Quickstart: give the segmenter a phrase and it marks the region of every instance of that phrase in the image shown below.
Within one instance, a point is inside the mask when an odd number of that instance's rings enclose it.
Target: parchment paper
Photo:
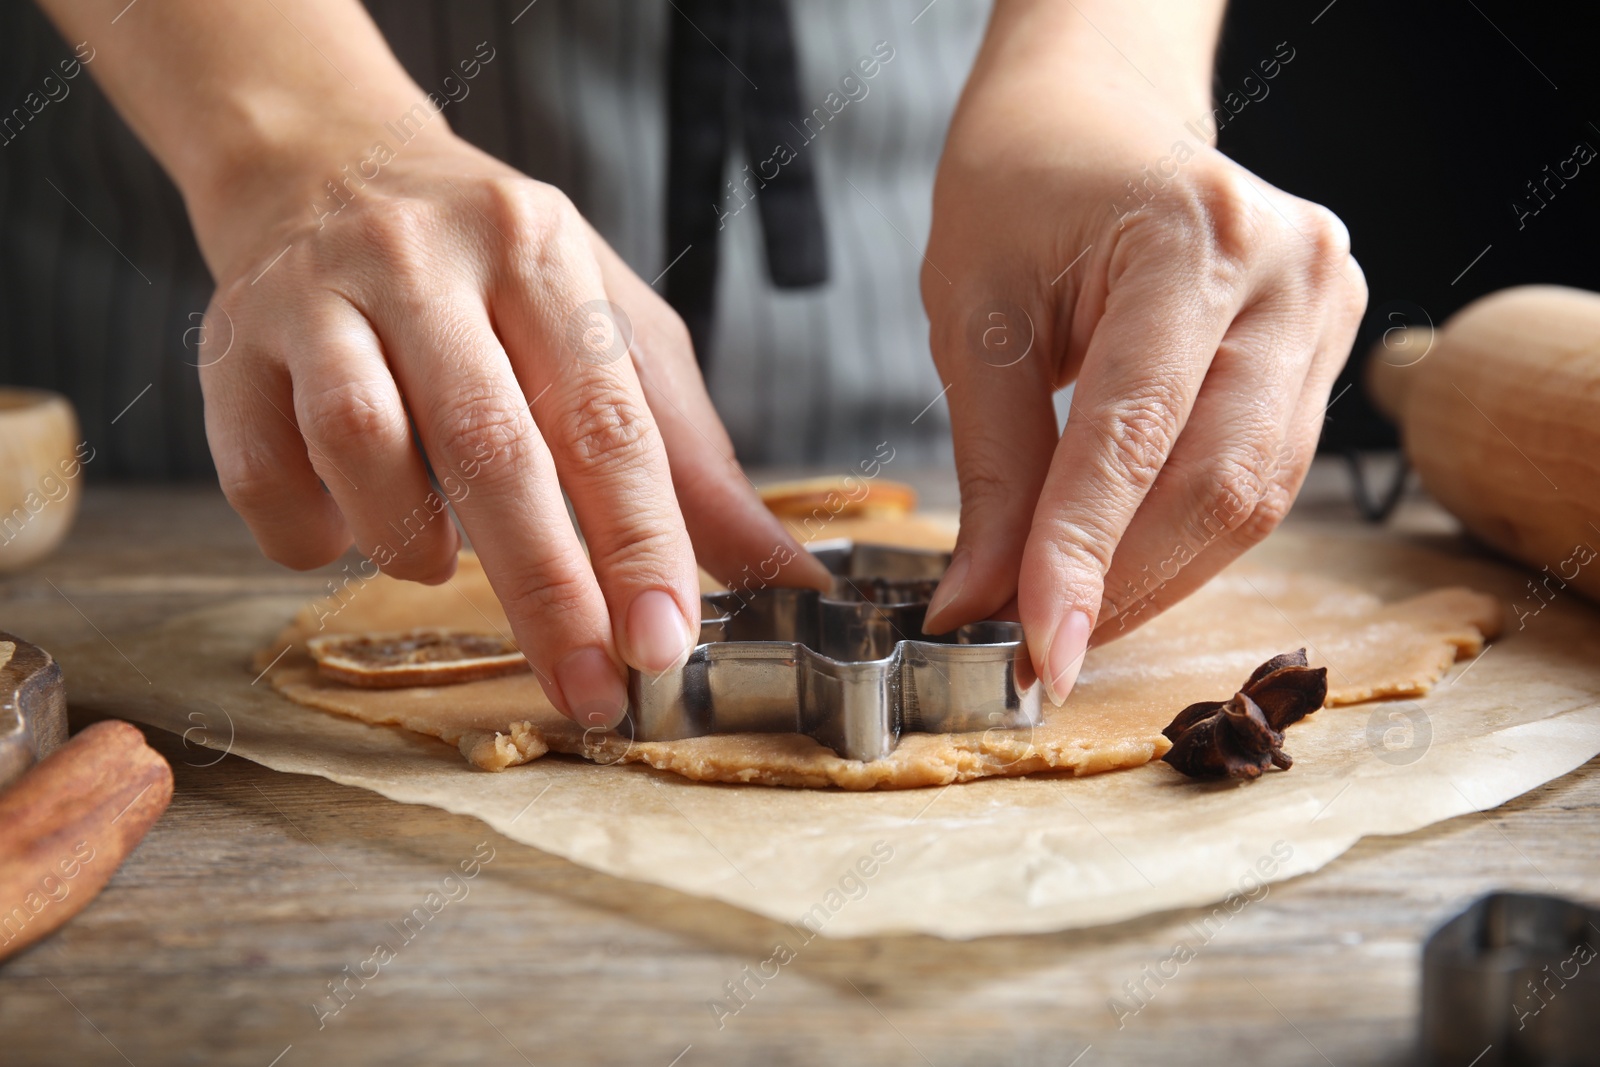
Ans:
[[[298,707],[252,680],[241,665],[301,604],[296,598],[254,598],[178,619],[160,628],[78,646],[61,654],[73,705],[137,719],[281,770],[310,774],[479,818],[507,836],[604,872],[712,897],[829,937],[915,932],[955,938],[1082,927],[1254,892],[1259,884],[1315,870],[1368,834],[1396,834],[1500,803],[1574,768],[1600,752],[1600,614],[1569,592],[1525,619],[1473,661],[1457,665],[1427,698],[1324,709],[1288,735],[1295,768],[1248,784],[1191,782],[1161,763],[1082,779],[1036,776],[882,794],[699,784],[636,765],[603,768],[556,756],[497,774],[474,770],[443,742]],[[1511,601],[1525,593],[1523,575],[1449,548],[1279,531],[1246,562],[1328,573],[1391,599],[1446,584],[1467,584]],[[1299,644],[1286,621],[1284,648]]]

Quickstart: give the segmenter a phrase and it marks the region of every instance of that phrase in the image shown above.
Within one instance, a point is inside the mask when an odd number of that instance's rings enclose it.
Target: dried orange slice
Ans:
[[[917,498],[916,489],[904,483],[850,476],[827,476],[768,484],[760,489],[760,497],[770,511],[782,518],[801,519],[818,512],[836,518],[891,518],[906,516],[915,509]]]
[[[328,635],[308,639],[307,648],[323,678],[362,688],[387,688],[448,685],[517,673],[530,669],[527,661],[512,642],[496,634],[438,628],[425,628],[399,632]]]

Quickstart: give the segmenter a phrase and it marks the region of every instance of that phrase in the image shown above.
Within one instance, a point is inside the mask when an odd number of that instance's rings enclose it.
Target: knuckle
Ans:
[[[1155,210],[1139,212],[1126,219],[1110,257],[1109,278],[1113,284],[1139,266],[1160,266],[1163,270],[1180,269],[1191,282],[1191,296],[1217,305],[1228,303],[1231,294],[1245,283],[1252,263],[1270,242],[1274,220],[1247,178],[1230,168],[1193,176],[1186,175],[1173,182]]]
[[[197,367],[203,390],[209,399],[213,391],[219,396],[240,394],[248,391],[247,381],[265,368],[281,368],[283,364],[279,354],[284,349],[260,336],[261,331],[253,330],[239,311],[229,312],[215,300],[207,313],[206,333],[196,339],[196,343],[185,355],[185,361]],[[210,323],[212,315],[218,315],[223,323],[224,333],[213,333]]]
[[[532,293],[550,314],[570,314],[572,294],[588,287],[590,280],[586,274],[586,265],[594,262],[585,225],[571,199],[557,188],[533,181],[508,181],[497,188],[493,212],[501,217],[492,236],[500,250],[495,259],[506,281],[524,296]]]
[[[436,420],[436,446],[444,463],[452,467],[504,454],[515,457],[525,441],[530,428],[525,410],[486,391],[465,393],[444,406]]]
[[[636,365],[694,366],[693,342],[687,326],[679,313],[664,301],[650,294],[648,300],[634,306],[638,313],[636,321],[630,321],[631,341],[626,350]],[[651,382],[641,381],[647,392],[651,387]],[[613,331],[622,324],[613,323]],[[611,347],[607,352],[616,351]]]
[[[530,622],[535,634],[558,633],[557,624],[571,630],[574,621],[589,617],[591,601],[591,582],[573,561],[553,560],[541,566],[521,571],[505,578],[503,591],[497,590],[509,611]],[[536,648],[524,652],[531,658],[542,661],[550,658],[550,648]]]
[[[958,470],[960,492],[963,508],[987,514],[1013,503],[1017,495],[1015,479],[1008,476],[1008,469],[1014,466],[1014,461],[999,455],[1000,447],[984,438],[972,442],[959,453],[961,460]]]
[[[656,439],[653,421],[645,409],[630,398],[601,391],[589,391],[578,402],[566,418],[562,443],[572,457],[585,467],[605,469],[631,469],[643,463],[652,452]]]
[[[1239,529],[1265,501],[1271,490],[1273,461],[1265,450],[1252,447],[1224,455],[1203,475],[1204,481],[1199,492],[1200,524],[1211,537]]]
[[[260,516],[276,509],[283,497],[282,483],[283,475],[281,464],[273,457],[248,446],[217,457],[218,476],[222,491],[232,507],[242,515],[249,517]]]
[[[652,318],[653,350],[661,350],[666,356],[693,357],[693,340],[687,325],[679,313],[664,301],[656,301],[660,305],[654,309],[659,313]]]
[[[195,350],[210,346],[214,333],[220,325],[224,330],[214,339],[220,342],[216,348],[230,347],[240,331],[238,326],[249,321],[248,277],[241,276],[221,283],[213,295],[199,326],[184,334],[186,348],[192,336]],[[221,360],[200,356],[197,352],[192,358],[205,370]],[[245,338],[238,338],[242,349],[253,348]]]
[[[425,246],[433,222],[431,209],[420,202],[409,198],[397,198],[386,201],[380,208],[364,213],[362,230],[363,239],[377,258],[394,268],[419,266],[426,263]]]
[[[1116,543],[1113,531],[1086,515],[1079,518],[1055,517],[1043,522],[1042,555],[1048,573],[1076,576],[1091,574],[1102,579],[1110,568]],[[1033,532],[1041,532],[1039,523]]]
[[[1309,459],[1301,455],[1286,441],[1275,450],[1254,448],[1238,456],[1226,458],[1213,476],[1212,509],[1201,519],[1211,538],[1226,534],[1244,546],[1254,545],[1271,533],[1287,516],[1299,485],[1309,464]]]
[[[522,194],[526,203],[551,225],[564,227],[579,223],[581,216],[574,202],[564,191],[554,185],[535,181],[521,182]]]
[[[296,398],[302,423],[323,447],[333,452],[359,451],[371,449],[374,444],[387,444],[408,434],[405,417],[397,406],[385,402],[378,391],[369,384],[357,381],[348,381]]]
[[[219,481],[226,500],[252,528],[264,556],[276,563],[297,570],[307,570],[327,564],[338,556],[343,546],[324,536],[313,536],[309,529],[302,529],[299,536],[284,536],[282,522],[292,509],[299,516],[286,495],[282,465],[273,457],[257,451],[244,450],[218,462]]]
[[[1344,309],[1347,319],[1353,322],[1358,321],[1364,313],[1369,299],[1369,289],[1365,274],[1355,258],[1347,254],[1343,261],[1344,266],[1343,275],[1348,279],[1346,304]]]
[[[529,180],[504,179],[491,184],[492,216],[497,219],[498,228],[510,239],[514,253],[542,260],[569,248],[580,233],[581,216],[570,198],[557,187]]]
[[[1269,221],[1258,194],[1243,174],[1229,168],[1208,176],[1197,190],[1194,209],[1197,213],[1213,248],[1226,260],[1236,264],[1244,264],[1262,246]]]
[[[1246,519],[1235,529],[1234,535],[1246,545],[1254,545],[1263,540],[1278,527],[1287,515],[1293,502],[1293,495],[1287,486],[1275,481],[1270,484]]]
[[[365,265],[362,273],[372,279],[367,284],[381,286],[381,299],[394,305],[399,314],[421,315],[438,288],[438,256],[432,251],[438,238],[432,208],[413,199],[395,198],[363,213],[354,245],[341,240],[319,244],[317,252],[319,273],[330,276],[349,275],[352,259]]]
[[[591,562],[596,573],[604,575],[609,585],[673,587],[682,583],[681,568],[673,568],[669,561],[681,557],[688,551],[687,546],[680,546],[676,535],[668,531],[667,520],[657,515],[627,514],[624,529],[609,532],[613,536],[595,539],[590,545]]]
[[[1107,472],[1111,477],[1132,487],[1142,494],[1152,487],[1179,435],[1180,423],[1178,391],[1170,385],[1154,384],[1114,403],[1102,419],[1102,430],[1107,447],[1106,460],[1110,468]]]
[[[1305,232],[1317,259],[1337,269],[1343,265],[1351,250],[1351,239],[1348,229],[1338,215],[1323,205],[1307,202],[1304,210],[1307,217]]]

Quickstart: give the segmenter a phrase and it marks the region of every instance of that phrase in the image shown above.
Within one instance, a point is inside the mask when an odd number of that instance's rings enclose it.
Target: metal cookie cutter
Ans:
[[[1019,623],[981,621],[935,637],[921,631],[930,596],[951,559],[948,554],[834,540],[814,547],[812,552],[837,576],[831,593],[773,587],[703,595],[701,640],[683,667],[653,679],[631,671],[629,716],[621,729],[640,741],[666,741],[721,733],[766,732],[806,734],[850,760],[874,760],[892,753],[902,732],[956,732],[1029,727],[1042,721],[1042,690],[1027,655]]]
[[[1554,896],[1501,892],[1482,897],[1428,938],[1423,951],[1421,1034],[1426,1064],[1489,1067],[1593,1067],[1600,1064],[1600,935],[1600,910]]]

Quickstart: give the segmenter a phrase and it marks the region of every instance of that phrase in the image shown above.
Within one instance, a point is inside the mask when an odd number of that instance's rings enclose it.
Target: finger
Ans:
[[[1231,329],[1167,470],[1194,469],[1208,452],[1200,428],[1211,420],[1202,414],[1216,384],[1283,413],[1276,452],[1269,456],[1261,451],[1269,436],[1261,427],[1270,418],[1242,416],[1241,428],[1215,427],[1213,455],[1232,456],[1189,484],[1189,515],[1147,518],[1157,494],[1153,492],[1119,545],[1107,583],[1103,609],[1091,644],[1099,644],[1130,631],[1192,593],[1270,533],[1287,514],[1313,460],[1330,401],[1330,391],[1350,353],[1367,298],[1362,269],[1349,254],[1348,234],[1335,217],[1323,209],[1315,209],[1305,229],[1315,236],[1301,265],[1310,276],[1298,309],[1286,290],[1248,312]],[[1234,350],[1279,354],[1259,362],[1254,373],[1238,374],[1243,366],[1227,357]],[[1293,339],[1312,331],[1317,338],[1308,361],[1294,353]],[[1308,299],[1321,306],[1317,324],[1306,327],[1303,306]],[[1306,365],[1304,375],[1283,373],[1284,361]],[[1272,397],[1295,398],[1288,406]],[[1189,519],[1187,530],[1171,525]]]
[[[1088,345],[1069,416],[1039,498],[1022,563],[1018,593],[1019,611],[1034,663],[1052,701],[1061,702],[1074,684],[1101,601],[1103,581],[1118,543],[1182,433],[1200,384],[1226,331],[1247,295],[1235,279],[1164,262],[1128,268],[1125,284],[1113,290]]]
[[[1310,376],[1289,423],[1288,434],[1279,451],[1283,458],[1261,501],[1241,525],[1219,536],[1151,597],[1151,606],[1143,610],[1136,606],[1125,621],[1116,617],[1097,628],[1090,645],[1098,645],[1133,630],[1202,587],[1269,533],[1285,516],[1304,481],[1318,444],[1333,379],[1348,353],[1348,347],[1332,363],[1334,374]]]
[[[630,315],[634,329],[633,360],[639,379],[664,441],[678,501],[699,565],[725,584],[745,591],[772,586],[831,587],[831,574],[802,547],[766,507],[736,459],[732,443],[711,402],[694,358],[690,337],[680,318],[595,233],[590,237],[608,294]]]
[[[532,415],[548,445],[588,547],[594,574],[604,595],[622,660],[651,676],[681,665],[697,642],[700,627],[698,571],[676,498],[662,437],[629,358],[632,335],[631,319],[608,300],[582,221],[567,201],[535,198],[515,225],[511,257],[489,294],[494,315],[522,390],[534,400]]]
[[[557,709],[583,726],[611,727],[619,722],[627,706],[627,693],[606,607],[565,507],[551,454],[536,429],[519,385],[476,292],[429,293],[420,281],[390,306],[368,314],[391,361],[428,454],[436,468],[474,471],[473,491],[455,503],[457,511],[512,626],[517,642]]]
[[[1044,329],[1046,316],[997,302],[1002,320],[991,322],[985,313],[955,327],[935,327],[930,340],[946,387],[961,500],[959,534],[950,565],[932,597],[923,628],[929,633],[942,633],[969,621],[991,617],[1016,596],[1020,565],[1039,493],[1046,479],[1059,432],[1051,395],[1053,387],[1045,355],[1052,341],[1048,334],[1035,335],[1035,326]],[[1033,338],[1033,348],[1019,359],[993,359],[983,337],[992,329]]]
[[[263,352],[245,347],[230,358],[203,369],[205,426],[222,491],[249,528],[265,556],[279,563],[302,571],[324,565],[340,556],[353,540],[336,503],[324,487],[308,456],[307,446],[295,421],[290,376]]]
[[[1306,311],[1286,294],[1246,309],[1229,329],[1209,369],[1181,437],[1117,545],[1105,583],[1095,632],[1096,643],[1119,636],[1171,606],[1272,530],[1282,518],[1291,498],[1283,488],[1310,459],[1291,444],[1292,421],[1321,338],[1307,336]]]
[[[304,357],[293,369],[295,416],[304,431],[312,463],[335,499],[361,550],[390,576],[439,584],[453,576],[459,543],[446,495],[434,490],[413,441],[408,415],[371,327],[356,308],[339,298],[306,313],[296,324],[297,344]],[[437,471],[442,487],[462,486],[462,472],[448,469]]]

